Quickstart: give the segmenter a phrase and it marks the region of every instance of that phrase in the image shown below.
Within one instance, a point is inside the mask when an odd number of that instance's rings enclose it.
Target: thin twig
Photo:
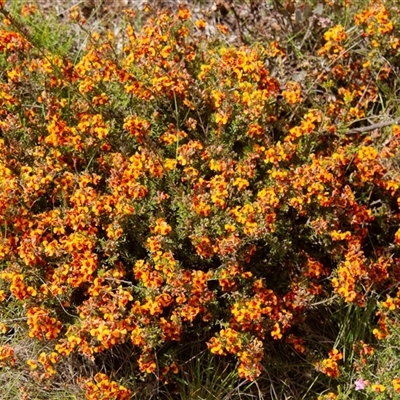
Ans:
[[[400,118],[398,118],[398,119],[386,121],[369,125],[367,126],[356,128],[351,129],[346,131],[345,134],[347,135],[361,133],[369,132],[371,131],[392,125],[400,123]]]

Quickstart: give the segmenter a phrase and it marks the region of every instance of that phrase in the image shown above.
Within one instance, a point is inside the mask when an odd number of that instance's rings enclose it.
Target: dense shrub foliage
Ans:
[[[65,363],[89,360],[99,367],[96,375],[77,377],[88,399],[130,399],[133,393],[128,379],[122,386],[123,369],[110,375],[105,358],[113,355],[115,364],[131,358],[137,378],[152,374],[171,385],[181,367],[178,354],[191,341],[202,342],[215,356],[227,356],[240,378],[252,381],[259,377],[269,350],[281,343],[308,363],[311,373],[328,377],[319,384],[321,398],[336,398],[336,380],[345,372],[348,379],[357,379],[356,390],[389,399],[400,391],[400,374],[388,373],[383,383],[373,370],[368,382],[362,374],[380,341],[390,340],[398,327],[395,313],[400,304],[399,154],[400,128],[398,121],[399,9],[391,2],[325,2],[286,12],[294,36],[257,42],[247,45],[229,45],[224,25],[211,37],[205,20],[193,18],[188,8],[150,13],[141,26],[135,12],[126,10],[124,30],[117,36],[105,31],[90,32],[86,45],[78,50],[61,34],[57,42],[46,42],[34,28],[44,17],[31,5],[12,13],[3,4],[0,34],[0,260],[0,310],[4,310],[1,328],[4,338],[0,353],[2,367],[25,369],[39,382],[51,382]],[[17,329],[23,329],[29,342],[40,342],[45,350],[27,361],[6,339]],[[365,327],[342,333],[353,319],[365,319]],[[76,8],[70,16],[85,31],[85,24]],[[329,340],[315,339],[314,331],[333,332]],[[19,319],[8,317],[10,308],[19,309]]]

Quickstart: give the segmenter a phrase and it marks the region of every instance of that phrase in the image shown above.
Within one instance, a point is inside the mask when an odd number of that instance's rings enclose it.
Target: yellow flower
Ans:
[[[226,231],[230,233],[236,231],[236,227],[234,225],[230,224],[225,224],[224,227]]]
[[[398,392],[399,394],[400,392],[400,378],[396,378],[392,380],[392,383],[394,390]]]
[[[245,179],[241,178],[234,179],[233,186],[237,186],[239,190],[242,190],[248,187],[249,186],[249,182]]]
[[[38,365],[37,367],[37,361],[33,360],[28,359],[30,360],[27,361],[27,365],[33,370],[37,369]]]
[[[174,169],[176,167],[177,161],[176,159],[171,159],[167,158],[166,160],[165,158],[164,166],[165,170],[169,171]]]
[[[379,393],[383,393],[386,389],[386,387],[384,385],[380,384],[372,384],[371,387],[373,391]]]

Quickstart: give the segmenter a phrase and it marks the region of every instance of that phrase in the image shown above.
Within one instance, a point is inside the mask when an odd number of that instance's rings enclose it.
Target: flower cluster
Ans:
[[[106,375],[102,373],[99,373],[94,377],[94,381],[89,381],[85,383],[86,393],[86,400],[104,400],[108,399],[123,400],[127,400],[131,398],[131,391],[130,391],[121,385],[119,385],[115,382],[110,381]]]
[[[14,350],[11,346],[7,345],[3,345],[5,346],[0,346],[0,366],[3,366],[8,364],[13,365],[15,364],[16,360],[14,354]]]
[[[329,351],[329,358],[323,360],[316,365],[317,369],[328,376],[332,378],[337,378],[340,374],[339,366],[338,365],[338,361],[342,360],[343,356],[341,352],[336,349]]]

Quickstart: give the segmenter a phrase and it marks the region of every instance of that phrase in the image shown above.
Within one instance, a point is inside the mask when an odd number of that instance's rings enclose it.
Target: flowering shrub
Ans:
[[[354,29],[331,22],[314,53],[314,61],[304,67],[303,81],[277,73],[278,66],[289,62],[291,49],[275,42],[236,47],[206,36],[205,21],[192,18],[189,9],[155,13],[139,30],[135,26],[135,13],[127,10],[125,32],[116,38],[111,32],[91,32],[85,50],[74,58],[39,45],[32,31],[21,24],[39,11],[25,8],[21,16],[10,14],[5,6],[0,33],[0,156],[0,260],[0,308],[16,301],[24,311],[27,336],[52,348],[25,366],[44,379],[51,379],[64,359],[77,354],[93,361],[123,344],[132,350],[138,374],[155,374],[161,379],[178,372],[173,350],[192,337],[203,337],[211,354],[236,357],[239,378],[254,380],[261,375],[265,347],[282,340],[316,365],[317,370],[333,379],[340,377],[343,349],[320,347],[317,359],[304,329],[309,314],[321,304],[334,302],[335,306],[364,308],[373,294],[379,296],[378,322],[370,330],[378,340],[388,337],[390,313],[398,308],[399,250],[400,238],[398,152],[400,129],[393,110],[384,103],[385,90],[395,86],[399,26],[383,1],[354,14]],[[83,384],[88,399],[128,399],[132,392],[101,372]],[[18,364],[18,354],[8,346],[1,346],[1,363]],[[84,19],[75,8],[70,16],[84,28]],[[386,390],[379,382],[370,387],[377,394]],[[379,112],[385,122],[369,123]],[[15,322],[4,320],[5,333]],[[397,376],[393,381],[394,391],[400,388]]]

